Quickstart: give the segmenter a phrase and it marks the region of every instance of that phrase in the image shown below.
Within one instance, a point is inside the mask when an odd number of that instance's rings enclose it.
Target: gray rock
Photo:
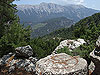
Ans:
[[[28,59],[15,59],[16,55],[15,57],[15,54],[11,53],[8,54],[3,56],[0,60],[0,66],[4,66],[9,67],[9,72],[13,72],[15,69],[16,68],[20,69],[21,68],[25,68],[23,69],[29,72],[35,72],[36,71],[35,68],[35,64],[37,61],[37,59],[33,57],[29,57]]]
[[[23,69],[29,72],[35,72],[36,70],[35,69],[35,65],[36,61],[34,62],[30,61],[32,60],[27,59],[23,60],[25,59],[15,59],[17,60],[13,59],[9,64],[8,62],[10,69],[9,67],[9,72],[13,71],[15,68],[15,67],[20,69],[21,68],[25,68]],[[32,57],[31,56],[31,58],[32,58]]]
[[[11,66],[9,69],[9,73],[10,72],[15,70],[15,66]]]
[[[91,73],[95,70],[95,66],[93,62],[91,60],[91,62],[88,68],[89,68],[90,73]]]
[[[29,57],[29,60],[35,64],[36,63],[38,59],[34,57]]]
[[[33,51],[31,47],[30,46],[29,44],[28,46],[20,47],[19,47],[15,49],[16,51],[17,56],[29,57],[33,55]]]
[[[96,40],[96,44],[99,48],[100,44],[100,37],[99,35],[97,42]]]
[[[97,41],[96,42],[96,49],[94,50],[94,54],[98,56],[100,56],[100,36],[99,36]]]
[[[100,75],[100,56],[95,55],[94,51],[96,50],[93,50],[90,54],[91,59],[95,66],[95,70],[93,71],[93,75]]]
[[[0,57],[0,65],[2,65],[1,61],[2,61]]]
[[[59,53],[61,54],[57,54],[46,56],[48,57],[43,58],[36,62],[36,71],[38,75],[87,75],[88,73],[87,64],[86,60],[82,59],[84,58],[77,57],[73,57],[64,53]]]
[[[7,64],[9,61],[11,56],[15,56],[16,55],[12,53],[8,53],[10,54],[5,55],[1,58],[0,65],[2,65],[2,66]]]

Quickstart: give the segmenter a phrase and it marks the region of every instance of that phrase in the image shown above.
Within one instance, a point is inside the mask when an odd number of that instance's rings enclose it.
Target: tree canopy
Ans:
[[[16,14],[17,10],[16,9],[16,5],[12,3],[14,0],[1,0],[0,3],[0,56],[1,56],[9,52],[13,52],[15,50],[13,49],[19,46],[27,45],[30,40],[30,35],[31,31],[30,27],[28,27],[24,28],[23,25],[20,24],[20,22],[19,18]]]

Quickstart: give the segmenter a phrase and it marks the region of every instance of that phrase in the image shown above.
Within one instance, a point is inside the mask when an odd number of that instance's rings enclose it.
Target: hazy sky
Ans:
[[[80,4],[90,8],[96,9],[100,10],[100,0],[18,0],[13,3],[20,5],[21,4],[29,4],[33,5],[38,4],[42,2],[53,3],[64,5],[69,4]]]

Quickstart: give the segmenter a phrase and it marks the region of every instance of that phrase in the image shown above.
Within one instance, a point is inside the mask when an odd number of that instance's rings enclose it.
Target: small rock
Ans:
[[[11,62],[9,60],[12,55],[13,57],[13,53],[8,53],[10,54],[4,55],[1,59],[1,64],[2,66],[8,63],[8,61]],[[14,55],[15,55],[15,54],[14,53]]]
[[[16,51],[17,56],[29,57],[33,55],[33,51],[31,47],[30,46],[29,44],[28,46],[20,47],[19,47],[15,49]]]
[[[97,42],[96,40],[96,44],[99,48],[100,46],[100,37],[99,35]]]
[[[29,57],[29,60],[35,64],[37,62],[37,58],[31,57]]]
[[[94,50],[94,54],[98,56],[100,56],[100,36],[99,36],[97,41],[96,42],[96,49]]]
[[[15,66],[11,66],[9,69],[9,73],[10,72],[15,70]]]
[[[91,60],[90,66],[89,64],[89,69],[91,73],[95,70],[95,66],[93,62]]]

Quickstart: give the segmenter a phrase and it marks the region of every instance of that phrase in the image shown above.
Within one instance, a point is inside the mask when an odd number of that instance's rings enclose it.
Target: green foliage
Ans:
[[[74,35],[73,34],[74,26],[73,25],[69,28],[63,28],[55,31],[43,37],[46,38],[53,38],[57,37],[63,39],[75,39]]]
[[[1,17],[0,22],[0,57],[4,55],[5,54],[9,53],[10,52],[14,52],[14,49],[17,47],[27,45],[30,40],[30,34],[31,32],[30,27],[28,27],[24,28],[20,23],[19,25],[19,19],[15,13],[17,12],[16,7],[17,6],[11,3],[15,0],[9,0],[11,1],[7,0],[1,0],[0,5],[0,19]]]
[[[34,56],[40,58],[46,57],[46,56],[51,54],[53,50],[57,47],[60,42],[60,40],[58,39],[53,40],[55,39],[45,39],[41,38],[37,38],[33,40],[30,42],[30,44],[33,49]]]
[[[10,43],[13,47],[17,48],[16,47],[20,46],[27,45],[27,42],[30,41],[30,32],[31,32],[29,27],[25,28],[24,28],[19,24],[15,21],[11,24],[10,25],[9,27],[6,27],[5,31],[5,35],[4,33],[3,38],[2,36],[0,40],[2,40],[0,41],[7,43],[5,44]]]
[[[94,43],[95,43],[97,39],[100,34],[100,13],[97,13],[91,16],[81,20],[77,23],[75,24],[73,34],[74,32],[74,36],[77,38],[82,38],[86,40],[88,40]]]
[[[16,6],[14,4],[10,4],[14,1],[12,0],[8,1],[10,0],[1,0],[0,3],[0,39],[2,37],[5,31],[5,27],[8,23],[9,22],[10,23],[17,18],[15,14],[14,14],[16,11],[14,7]]]
[[[68,54],[72,56],[78,56],[78,55],[83,58],[87,58],[88,57],[89,59],[89,53],[93,50],[94,46],[93,48],[91,44],[91,46],[89,45],[81,45],[81,46],[71,51],[70,52],[69,48],[65,47],[61,49],[58,50],[57,53],[64,53]]]
[[[89,59],[89,55],[91,51],[95,48],[95,43],[98,38],[100,34],[100,13],[97,13],[91,16],[81,20],[75,24],[76,25],[69,27],[71,28],[66,28],[65,30],[65,28],[61,30],[57,31],[54,32],[47,36],[48,38],[48,36],[51,37],[56,37],[65,38],[69,39],[67,38],[73,39],[74,38],[75,39],[80,38],[85,39],[86,42],[88,42],[88,44],[80,46],[81,47],[77,48],[71,52],[69,52],[68,48],[65,48],[58,51],[59,52],[57,53],[62,52],[72,55],[80,55],[82,57],[87,58],[88,57]],[[59,37],[58,35],[59,33]]]
[[[70,55],[73,56],[72,52],[68,50],[70,49],[66,47],[63,48],[58,50],[57,49],[57,53],[65,53]]]
[[[91,16],[81,20],[77,23],[76,23],[74,27],[73,34],[76,38],[81,38],[85,39],[88,43],[88,45],[82,47],[84,51],[85,50],[86,51],[87,49],[87,53],[86,53],[89,57],[90,52],[95,48],[96,39],[97,40],[100,34],[100,13],[97,13]],[[83,53],[84,55],[84,52]]]
[[[94,43],[95,43],[95,42],[100,34],[100,13],[97,13],[93,15],[81,20],[74,25],[73,25],[70,27],[69,28],[65,28],[57,30],[46,36],[45,37],[49,38],[58,37],[66,39],[71,39],[82,38],[86,40],[88,40]]]

